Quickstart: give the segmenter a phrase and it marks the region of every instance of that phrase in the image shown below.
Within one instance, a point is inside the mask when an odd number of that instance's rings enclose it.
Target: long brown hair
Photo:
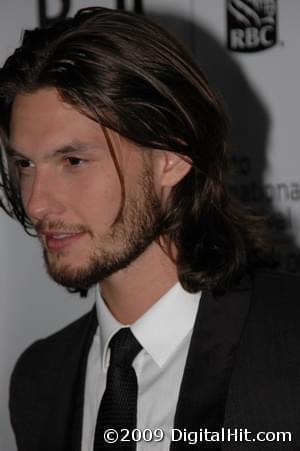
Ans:
[[[55,87],[63,100],[98,122],[101,126],[112,129],[140,146],[142,151],[152,148],[172,151],[187,156],[192,162],[192,169],[172,191],[162,227],[162,233],[169,244],[174,243],[178,251],[177,265],[179,278],[183,286],[191,292],[206,288],[224,290],[243,274],[263,262],[267,249],[263,235],[263,227],[261,221],[239,206],[228,191],[227,184],[228,163],[227,134],[227,118],[218,95],[211,88],[202,72],[182,46],[165,31],[145,18],[123,11],[95,7],[80,10],[73,19],[68,19],[47,29],[37,29],[25,32],[21,46],[8,58],[0,72],[0,124],[4,141],[8,139],[11,108],[17,93],[30,92],[45,87]],[[3,196],[0,202],[5,211],[20,222],[29,234],[32,226],[23,208],[18,189],[8,171],[3,151],[0,166],[2,180]]]

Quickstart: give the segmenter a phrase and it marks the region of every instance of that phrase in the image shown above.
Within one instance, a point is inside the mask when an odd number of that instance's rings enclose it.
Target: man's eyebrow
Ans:
[[[22,153],[13,148],[10,144],[6,144],[4,148],[6,153],[9,157],[17,157],[15,156],[26,158]]]
[[[75,143],[68,144],[49,152],[45,157],[50,158],[57,155],[66,155],[75,152],[86,152],[86,151],[95,149],[96,146],[88,143],[81,143],[73,142]],[[9,144],[8,143],[5,147],[6,153],[11,157],[21,157],[25,159],[29,158],[23,154],[19,151],[14,148]]]
[[[89,150],[91,150],[96,147],[95,146],[87,143],[75,143],[77,142],[66,145],[65,145],[51,152],[52,155],[60,155],[60,154],[64,155],[75,152],[85,152]]]

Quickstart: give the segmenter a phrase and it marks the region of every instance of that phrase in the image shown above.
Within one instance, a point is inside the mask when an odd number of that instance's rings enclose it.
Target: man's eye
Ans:
[[[14,161],[14,165],[15,165],[17,169],[22,170],[32,167],[32,162],[30,160],[22,159],[18,159]]]
[[[69,157],[65,159],[67,160],[65,161],[69,161],[67,162],[72,166],[77,166],[81,165],[84,161],[83,159],[76,157]]]

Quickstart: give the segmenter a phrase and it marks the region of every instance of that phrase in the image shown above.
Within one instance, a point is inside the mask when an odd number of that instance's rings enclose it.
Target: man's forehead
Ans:
[[[96,142],[103,147],[107,147],[107,143],[105,135],[101,126],[90,118],[80,112],[74,107],[62,101],[54,89],[42,89],[32,93],[20,94],[15,99],[12,110],[10,125],[10,134],[9,139],[10,149],[19,153],[23,153],[33,148],[46,149],[47,153],[52,152],[64,151],[70,148],[76,148],[76,150],[84,150]]]
[[[101,151],[111,155],[113,154],[119,159],[126,158],[133,153],[145,154],[139,146],[113,130],[105,127],[75,107],[63,101],[55,88],[43,88],[31,93],[19,94],[16,98],[12,109],[10,133],[8,151],[10,155],[18,155],[35,158],[39,158],[41,153],[47,157],[74,152]]]

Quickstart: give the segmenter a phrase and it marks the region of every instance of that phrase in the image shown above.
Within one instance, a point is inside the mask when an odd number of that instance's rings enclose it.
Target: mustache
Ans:
[[[39,220],[34,226],[35,229],[38,234],[41,234],[46,231],[49,232],[53,231],[57,232],[74,233],[80,233],[84,232],[88,233],[92,235],[92,234],[89,228],[81,224],[68,224],[60,220],[51,221],[47,220]]]

